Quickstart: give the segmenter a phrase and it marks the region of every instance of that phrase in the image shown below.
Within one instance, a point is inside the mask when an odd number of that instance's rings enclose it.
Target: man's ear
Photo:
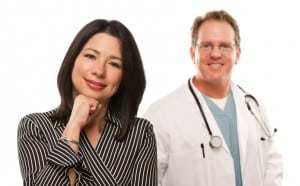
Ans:
[[[237,50],[236,53],[236,57],[235,64],[238,64],[240,58],[241,52],[241,48],[240,47],[235,50]]]
[[[190,56],[193,62],[195,63],[195,48],[191,47],[190,48]]]

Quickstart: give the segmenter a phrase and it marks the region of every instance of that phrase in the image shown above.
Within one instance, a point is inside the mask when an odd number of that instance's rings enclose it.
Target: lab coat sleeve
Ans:
[[[275,146],[274,141],[272,142],[270,142],[270,147],[267,158],[267,164],[264,181],[264,185],[267,186],[280,186],[282,185],[283,169],[283,164],[281,155],[278,152]]]
[[[158,152],[158,171],[158,185],[161,186],[162,184],[163,179],[166,171],[168,167],[168,161],[169,157],[168,150],[168,146],[165,142],[165,136],[158,132],[158,130],[153,129],[156,131],[157,135],[157,140],[158,146],[157,144]]]
[[[268,141],[269,145],[268,151],[267,154],[267,159],[265,173],[264,182],[264,186],[280,186],[282,185],[283,169],[283,164],[282,157],[278,150],[276,146],[276,133],[273,138],[273,140]],[[267,119],[267,113],[265,107],[262,105],[261,104],[262,110],[262,114],[263,112],[265,117],[264,119],[266,123],[271,130],[273,130],[273,129],[270,125]]]
[[[154,132],[156,137],[157,147],[157,157],[158,177],[158,186],[161,186],[162,184],[165,173],[168,167],[169,147],[169,141],[167,132],[169,132],[164,129],[165,126],[163,125],[167,124],[165,120],[166,119],[159,110],[160,109],[156,109],[153,107],[149,107],[144,116],[147,119],[153,124],[154,128]]]

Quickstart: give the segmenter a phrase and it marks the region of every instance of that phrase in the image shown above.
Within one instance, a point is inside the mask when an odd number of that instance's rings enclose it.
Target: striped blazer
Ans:
[[[17,137],[19,161],[23,180],[23,186],[30,186],[34,185],[43,186],[60,186],[69,185],[69,180],[67,174],[69,168],[75,168],[77,173],[76,185],[93,186],[157,186],[157,160],[156,143],[152,125],[146,120],[141,118],[137,118],[126,139],[122,142],[118,142],[115,137],[121,127],[120,121],[116,115],[111,114],[107,114],[106,123],[102,136],[95,149],[91,145],[85,133],[81,131],[80,138],[80,149],[77,154],[71,149],[66,141],[59,139],[65,127],[66,123],[62,122],[52,122],[50,118],[54,114],[54,110],[47,112],[30,114],[22,118],[19,124]]]

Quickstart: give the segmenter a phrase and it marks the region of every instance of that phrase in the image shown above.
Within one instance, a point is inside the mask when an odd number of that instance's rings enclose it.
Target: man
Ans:
[[[190,50],[190,54],[196,68],[197,72],[188,82],[157,102],[153,103],[145,113],[145,117],[153,123],[155,130],[158,146],[158,163],[159,185],[168,186],[276,186],[281,184],[283,172],[281,155],[275,149],[273,137],[276,130],[271,130],[268,124],[260,102],[240,88],[230,79],[234,65],[238,63],[241,54],[239,28],[234,18],[226,12],[222,10],[208,12],[204,17],[200,16],[196,18],[192,27],[192,44]]]

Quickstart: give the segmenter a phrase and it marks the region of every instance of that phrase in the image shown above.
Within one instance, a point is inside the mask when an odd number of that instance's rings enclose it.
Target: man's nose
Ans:
[[[212,47],[211,56],[215,57],[219,57],[223,54],[222,53],[219,46],[214,46]]]

